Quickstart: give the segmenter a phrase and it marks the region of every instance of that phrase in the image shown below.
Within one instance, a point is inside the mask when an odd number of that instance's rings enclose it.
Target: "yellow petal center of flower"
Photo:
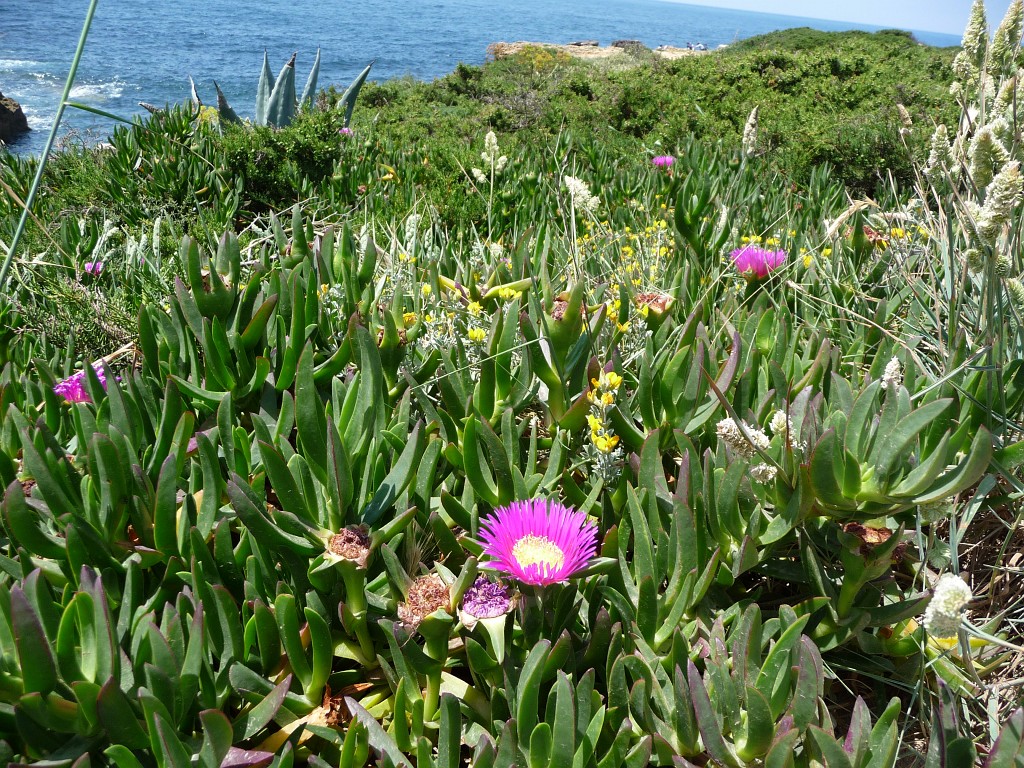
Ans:
[[[548,538],[531,534],[519,539],[513,547],[512,553],[518,563],[521,567],[526,568],[534,565],[547,566],[552,570],[556,570],[563,565],[565,559],[564,551]]]

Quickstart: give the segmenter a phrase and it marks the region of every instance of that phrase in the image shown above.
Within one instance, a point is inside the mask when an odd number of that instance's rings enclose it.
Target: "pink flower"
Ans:
[[[528,501],[514,502],[508,506],[495,509],[493,515],[480,522],[480,538],[484,545],[484,553],[493,559],[495,567],[526,584],[545,585],[566,580],[585,567],[597,550],[597,525],[587,520],[587,515],[554,501],[537,499]]]
[[[91,402],[91,398],[85,388],[85,371],[79,371],[70,377],[60,382],[54,386],[53,391],[70,403],[87,402]],[[101,367],[94,366],[94,369],[100,382],[106,390],[107,385],[104,372]]]
[[[94,262],[86,262],[84,265],[84,269],[86,273],[94,275],[99,275],[102,271],[104,266],[103,262],[98,261]]]
[[[348,127],[341,127],[343,128],[339,129],[339,134],[344,135],[350,135],[354,132]]]
[[[753,245],[748,245],[730,252],[731,258],[738,271],[745,276],[748,280],[754,277],[761,279],[767,277],[770,272],[780,266],[787,258],[786,250],[768,251]]]
[[[668,168],[673,165],[675,158],[672,156],[656,156],[652,158],[652,164],[658,168]]]

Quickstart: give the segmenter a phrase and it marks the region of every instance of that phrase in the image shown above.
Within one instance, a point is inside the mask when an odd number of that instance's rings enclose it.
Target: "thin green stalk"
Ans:
[[[0,270],[0,290],[5,290],[8,272],[19,242],[23,233],[36,195],[40,186],[46,163],[55,141],[58,129],[72,89],[96,8],[99,0],[91,0],[65,86],[51,130],[39,162],[35,177],[27,195],[19,222]]]

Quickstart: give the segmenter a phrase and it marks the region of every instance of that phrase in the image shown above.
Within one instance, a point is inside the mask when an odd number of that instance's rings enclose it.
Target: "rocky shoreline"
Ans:
[[[557,44],[525,41],[492,43],[487,50],[489,55],[496,60],[513,56],[530,47],[535,47],[567,54],[575,58],[588,60],[601,59],[609,59],[624,56],[641,49],[656,56],[667,59],[674,59],[705,54],[712,51],[663,45],[650,50],[640,42],[633,40],[619,40],[608,46],[600,46],[597,41],[581,41],[564,44]]]
[[[25,115],[19,103],[13,99],[0,93],[0,144],[11,142],[30,129]]]

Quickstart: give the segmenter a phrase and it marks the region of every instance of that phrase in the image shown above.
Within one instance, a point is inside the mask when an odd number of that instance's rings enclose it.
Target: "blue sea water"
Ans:
[[[591,38],[606,46],[615,39],[638,39],[650,47],[702,42],[711,48],[772,30],[803,26],[825,30],[878,29],[869,26],[649,0],[353,0],[346,2],[309,0],[100,0],[70,99],[126,117],[143,113],[139,101],[160,105],[189,101],[189,75],[193,76],[202,100],[215,105],[214,79],[240,116],[251,116],[264,48],[275,76],[291,54],[297,51],[297,88],[301,90],[318,46],[321,50],[320,88],[332,83],[344,87],[372,59],[374,80],[406,75],[429,80],[451,72],[457,63],[482,64],[490,42],[524,40],[562,43]],[[88,8],[88,0],[0,0],[0,92],[20,102],[33,130],[11,146],[14,152],[32,154],[42,151]],[[71,108],[61,123],[90,140],[99,140],[114,129],[111,120]],[[917,39],[929,45],[958,45],[957,36],[915,31]]]

